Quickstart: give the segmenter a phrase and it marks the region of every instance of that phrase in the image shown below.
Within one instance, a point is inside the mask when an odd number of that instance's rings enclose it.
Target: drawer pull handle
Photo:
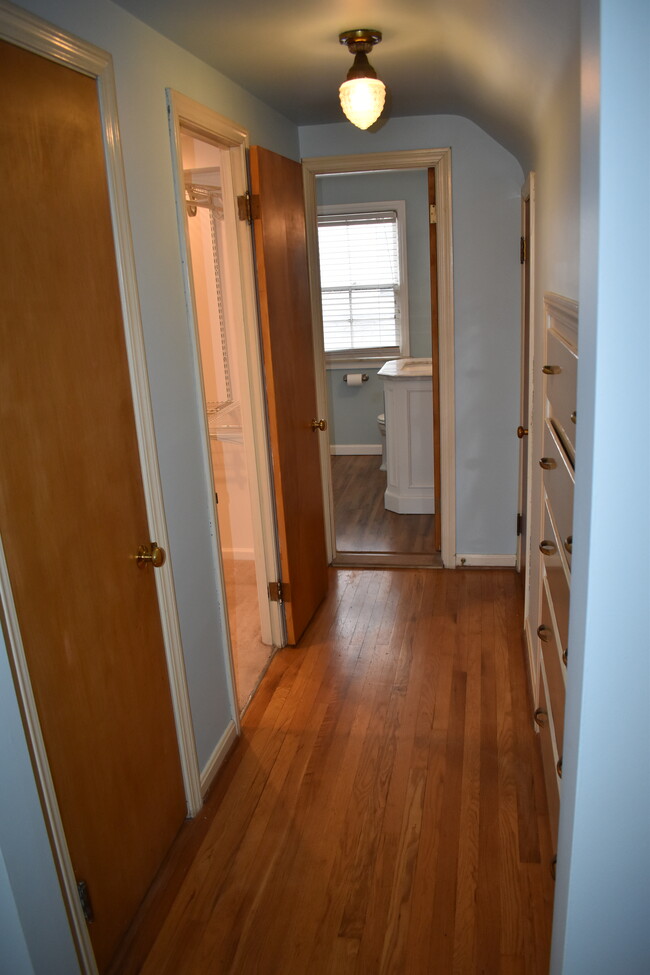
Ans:
[[[572,535],[570,535],[565,539],[564,544],[564,546],[566,550],[569,554],[572,554],[572,545],[573,539]]]
[[[539,549],[542,554],[548,556],[554,555],[557,550],[555,544],[551,541],[543,539],[539,544]]]
[[[534,720],[537,725],[542,728],[546,726],[547,721],[546,720],[548,715],[546,710],[540,707],[535,710],[534,715]]]
[[[551,875],[553,880],[556,881],[557,854],[551,859],[550,869]]]
[[[562,778],[562,755],[558,760],[556,766],[557,774],[560,779]]]
[[[548,643],[551,637],[551,629],[544,624],[540,624],[537,629],[537,634],[540,640],[544,643]]]
[[[556,365],[547,364],[542,367],[542,372],[546,375],[557,375],[562,371],[560,366]]]
[[[568,647],[563,651],[562,656],[562,660],[565,667],[567,667],[568,663]]]
[[[539,465],[542,469],[547,470],[553,470],[557,468],[557,462],[552,458],[546,457],[542,457],[539,461]]]
[[[571,422],[575,425],[577,421],[577,411],[573,411],[570,416]]]

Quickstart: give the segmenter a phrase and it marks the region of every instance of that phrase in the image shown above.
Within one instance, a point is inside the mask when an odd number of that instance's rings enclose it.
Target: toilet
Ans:
[[[379,469],[385,472],[387,468],[386,463],[386,433],[385,414],[383,413],[377,416],[377,421],[381,438],[382,452],[381,461]]]

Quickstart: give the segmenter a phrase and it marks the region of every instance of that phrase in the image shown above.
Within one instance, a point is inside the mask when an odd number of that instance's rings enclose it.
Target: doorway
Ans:
[[[449,149],[303,160],[310,253],[310,265],[320,414],[329,417],[330,442],[322,446],[323,489],[328,520],[329,557],[336,565],[455,565],[455,513],[453,369],[453,293],[451,263],[451,174]],[[409,263],[412,259],[418,286],[409,289],[409,299],[413,298],[413,314],[394,358],[416,359],[419,371],[429,361],[430,430],[411,452],[405,447],[403,464],[383,462],[382,447],[386,418],[384,393],[387,381],[379,372],[377,359],[328,355],[325,350],[319,267],[318,207],[361,205],[359,201],[398,200],[411,197],[411,238],[407,245]],[[389,468],[411,479],[424,447],[431,453],[431,462],[424,465],[427,473],[415,476],[420,494],[430,493],[430,503],[390,504],[397,492]],[[411,442],[407,434],[393,436],[392,445]],[[439,182],[439,200],[435,199],[435,181]],[[440,409],[433,409],[433,398],[439,399]],[[405,277],[410,285],[413,274]]]
[[[263,415],[254,412],[253,387],[262,385],[255,367],[258,357],[256,335],[246,311],[238,214],[236,210],[237,178],[243,178],[243,135],[238,146],[233,147],[232,124],[173,93],[169,95],[174,109],[179,219],[186,259],[186,286],[195,332],[196,361],[206,432],[206,471],[214,496],[215,534],[218,543],[231,660],[238,713],[244,712],[276,648],[286,643],[281,609],[269,601],[269,581],[277,577],[275,531],[270,506],[271,492]]]

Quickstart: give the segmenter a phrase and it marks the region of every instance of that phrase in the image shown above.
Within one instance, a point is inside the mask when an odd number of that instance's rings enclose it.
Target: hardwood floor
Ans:
[[[376,973],[505,973],[547,973],[553,888],[550,868],[552,853],[539,748],[532,725],[521,642],[521,599],[514,571],[332,570],[331,590],[298,647],[277,653],[244,718],[242,734],[198,820],[186,826],[182,869],[177,858],[160,896],[116,971],[149,975]],[[151,948],[152,916],[163,923]]]
[[[431,555],[435,552],[434,515],[397,514],[384,508],[384,494],[386,487],[386,473],[379,470],[380,458],[375,455],[331,456],[332,481],[337,551],[344,552]]]

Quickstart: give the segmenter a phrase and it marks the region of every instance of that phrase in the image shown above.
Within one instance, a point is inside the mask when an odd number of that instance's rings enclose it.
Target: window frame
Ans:
[[[357,203],[324,204],[317,207],[317,221],[319,216],[343,216],[362,213],[380,213],[388,211],[395,211],[397,216],[398,259],[400,278],[400,283],[398,295],[399,319],[398,328],[398,345],[386,349],[385,353],[378,347],[356,350],[324,351],[326,368],[333,369],[359,365],[380,366],[391,359],[408,357],[410,348],[408,304],[408,272],[406,238],[406,204],[404,200],[394,200]],[[322,287],[321,289],[321,324],[322,322]],[[319,258],[319,286],[320,284],[320,256]],[[323,346],[324,344],[324,323],[323,325]]]

